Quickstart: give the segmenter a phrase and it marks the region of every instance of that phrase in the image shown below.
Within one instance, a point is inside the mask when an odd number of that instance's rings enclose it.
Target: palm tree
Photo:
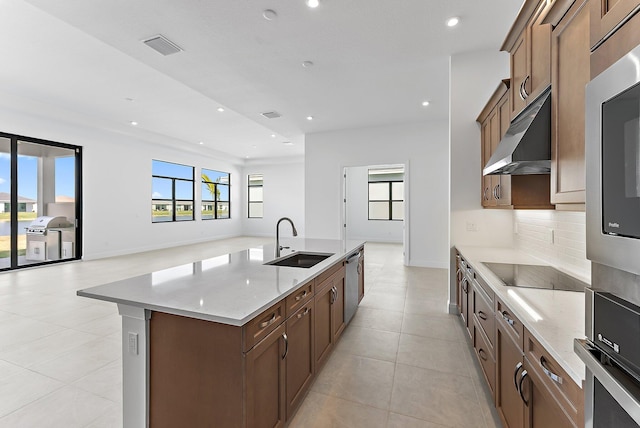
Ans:
[[[210,178],[205,173],[201,173],[202,181],[206,184],[207,188],[210,193],[213,200],[216,201],[219,199],[220,195],[220,191],[215,183],[220,182],[218,181],[220,180],[219,176],[214,184]],[[214,209],[215,211],[215,206]]]

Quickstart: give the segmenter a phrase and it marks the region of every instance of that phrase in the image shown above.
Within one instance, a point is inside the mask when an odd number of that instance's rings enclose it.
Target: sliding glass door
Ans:
[[[81,148],[65,144],[5,134],[0,137],[0,269],[13,269],[26,266],[51,263],[63,260],[80,258],[81,238],[81,206],[80,202],[81,190]]]

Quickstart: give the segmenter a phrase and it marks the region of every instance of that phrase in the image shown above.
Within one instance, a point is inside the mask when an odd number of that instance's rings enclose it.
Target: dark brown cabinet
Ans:
[[[246,417],[248,427],[265,428],[283,427],[286,420],[285,376],[285,358],[288,345],[287,340],[286,328],[283,323],[260,342],[246,354]]]
[[[548,6],[548,0],[526,0],[516,20],[501,49],[510,53],[511,76],[511,118],[517,116],[524,108],[547,88],[551,82],[550,44],[551,32],[551,26],[543,22]]]
[[[490,390],[492,397],[495,397],[496,364],[495,355],[495,321],[493,299],[494,301],[494,294],[480,277],[476,277],[472,287],[471,295],[473,315],[473,328],[472,339],[475,352]]]
[[[313,301],[309,301],[286,321],[286,344],[285,348],[286,398],[286,410],[287,420],[291,417],[302,401],[315,373],[315,356],[313,352],[314,340],[314,327],[315,313]]]
[[[590,46],[595,47],[602,42],[616,31],[618,26],[624,21],[630,17],[630,14],[636,10],[640,4],[639,0],[591,0],[590,11],[591,16],[590,35]]]
[[[318,368],[323,365],[330,353],[336,340],[345,328],[344,310],[345,274],[345,270],[343,266],[341,268],[331,272],[331,276],[317,281],[316,286],[316,294],[314,299],[315,313],[314,333],[315,335],[315,362]]]
[[[551,164],[551,203],[563,205],[565,209],[584,210],[585,194],[585,85],[590,81],[589,9],[587,0],[579,0],[574,3],[554,29],[552,33],[552,121]]]

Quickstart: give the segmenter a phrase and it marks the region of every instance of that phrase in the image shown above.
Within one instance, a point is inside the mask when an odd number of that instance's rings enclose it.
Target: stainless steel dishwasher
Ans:
[[[359,279],[358,266],[362,252],[358,251],[350,255],[346,261],[345,286],[345,323],[348,323],[354,315],[358,306],[358,287]]]

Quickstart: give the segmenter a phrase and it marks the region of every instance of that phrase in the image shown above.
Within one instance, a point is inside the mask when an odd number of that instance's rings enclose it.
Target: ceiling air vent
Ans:
[[[161,35],[157,35],[142,41],[145,44],[161,54],[165,56],[177,53],[183,50],[174,43],[169,40]]]
[[[270,112],[265,112],[260,114],[266,118],[271,119],[282,117],[281,116],[278,112],[272,111]]]

